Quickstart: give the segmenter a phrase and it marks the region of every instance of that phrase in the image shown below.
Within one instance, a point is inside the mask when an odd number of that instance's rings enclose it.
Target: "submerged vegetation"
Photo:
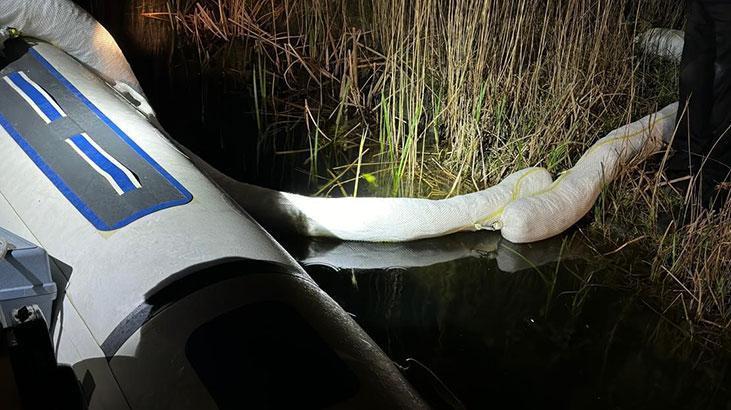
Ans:
[[[362,195],[365,189],[376,194],[440,198],[490,187],[512,172],[528,166],[542,166],[556,174],[572,166],[590,144],[610,130],[656,110],[676,99],[677,70],[674,63],[643,55],[636,47],[634,36],[651,27],[681,27],[684,10],[682,0],[557,0],[537,1],[466,0],[169,0],[163,9],[145,9],[144,16],[169,23],[177,34],[176,45],[194,46],[201,69],[222,72],[253,101],[250,114],[257,131],[241,138],[256,138],[256,148],[299,159],[311,178],[312,193],[328,195]],[[710,349],[721,347],[731,328],[731,206],[727,200],[718,212],[707,212],[667,185],[660,166],[666,153],[660,152],[647,164],[626,168],[616,182],[606,188],[590,217],[591,221],[578,229],[608,259],[630,254],[632,261],[626,264],[628,282],[654,290],[657,310],[682,332]]]

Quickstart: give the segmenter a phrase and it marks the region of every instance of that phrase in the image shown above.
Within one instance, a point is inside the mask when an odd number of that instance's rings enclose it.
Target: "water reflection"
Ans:
[[[289,240],[286,246],[301,261],[320,286],[341,304],[396,362],[408,368],[404,374],[436,408],[562,408],[731,408],[731,380],[726,373],[728,359],[699,355],[681,332],[655,312],[648,298],[627,285],[636,268],[625,265],[626,256],[613,255],[615,263],[596,256],[582,240],[571,235],[532,245],[512,245],[493,234],[475,233],[403,244],[348,243],[317,240]]]
[[[304,266],[320,265],[336,269],[345,269],[366,270],[399,268],[404,269],[425,267],[468,258],[480,258],[495,259],[499,270],[505,272],[515,272],[531,268],[536,268],[560,260],[580,258],[590,255],[588,248],[581,241],[570,241],[563,237],[556,237],[534,244],[513,244],[503,239],[498,232],[465,232],[442,237],[409,242],[393,243],[351,242],[317,238],[310,238],[299,240],[299,246],[289,245],[295,256]]]

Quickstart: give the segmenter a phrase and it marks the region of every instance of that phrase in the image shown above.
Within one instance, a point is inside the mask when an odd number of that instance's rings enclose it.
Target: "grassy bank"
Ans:
[[[543,3],[529,0],[375,0],[174,0],[158,11],[145,12],[144,16],[171,24],[177,34],[176,45],[194,46],[202,69],[221,73],[252,101],[251,109],[240,114],[250,116],[256,129],[241,133],[240,138],[254,141],[256,147],[280,156],[289,156],[311,176],[311,194],[334,195],[382,194],[438,198],[488,188],[513,171],[529,166],[544,166],[554,173],[570,168],[590,144],[610,130],[676,100],[677,68],[671,63],[642,55],[633,42],[635,35],[651,27],[681,27],[683,1],[549,0]],[[731,212],[729,204],[718,213],[701,212],[667,187],[658,166],[664,155],[657,153],[650,165],[627,168],[616,183],[606,188],[589,220],[580,229],[599,254],[614,260],[625,254],[633,257],[626,265],[628,282],[654,290],[657,309],[683,333],[709,347],[719,348],[731,325],[731,290],[727,282],[731,266]],[[683,213],[691,223],[678,225]]]
[[[591,242],[597,243],[598,252],[606,259],[627,259],[624,269],[630,286],[649,290],[657,304],[658,313],[674,326],[679,333],[709,349],[730,351],[731,321],[731,201],[724,198],[727,193],[721,192],[717,200],[726,202],[719,210],[711,211],[703,208],[695,191],[691,190],[686,196],[667,188],[667,181],[657,164],[662,159],[655,157],[655,161],[628,169],[616,182],[607,188],[595,208],[593,221],[586,229]]]

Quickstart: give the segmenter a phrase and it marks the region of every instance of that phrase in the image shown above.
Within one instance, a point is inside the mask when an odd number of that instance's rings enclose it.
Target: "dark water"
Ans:
[[[370,244],[301,239],[283,241],[323,289],[342,305],[396,363],[404,367],[404,374],[435,408],[554,408],[561,409],[614,408],[641,409],[731,409],[731,379],[728,375],[728,360],[703,354],[653,308],[650,299],[626,286],[633,273],[597,260],[590,248],[575,238],[563,237],[532,245],[512,245],[493,233],[474,233],[404,244]]]

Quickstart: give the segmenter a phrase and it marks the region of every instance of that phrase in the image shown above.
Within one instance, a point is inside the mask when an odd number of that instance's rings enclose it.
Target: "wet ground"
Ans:
[[[687,338],[654,310],[646,297],[625,286],[632,272],[598,263],[590,248],[574,237],[564,236],[533,245],[512,245],[493,233],[470,233],[405,244],[372,244],[303,239],[284,240],[285,244],[326,292],[340,303],[398,365],[426,399],[436,408],[546,408],[569,409],[605,408],[640,409],[731,409],[731,379],[727,371],[729,360],[707,356],[690,347]]]

